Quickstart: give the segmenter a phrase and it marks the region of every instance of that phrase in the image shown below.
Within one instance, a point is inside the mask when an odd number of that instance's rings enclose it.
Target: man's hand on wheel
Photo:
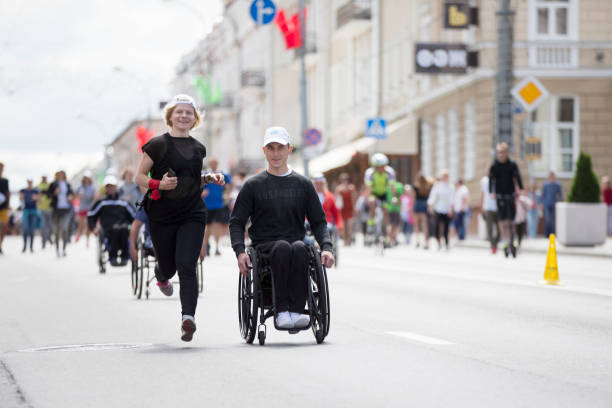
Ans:
[[[331,268],[334,264],[334,258],[333,254],[329,251],[323,251],[321,254],[321,261],[323,265],[327,268]]]
[[[252,267],[252,264],[250,258],[247,254],[243,252],[243,253],[239,254],[237,258],[239,267],[240,273],[247,277],[248,274],[248,269]]]

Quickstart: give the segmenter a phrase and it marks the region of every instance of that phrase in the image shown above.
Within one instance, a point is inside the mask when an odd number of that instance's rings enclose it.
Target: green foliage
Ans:
[[[600,202],[601,193],[598,179],[592,168],[591,156],[581,151],[576,166],[576,171],[567,199],[568,202],[584,203],[596,203]]]

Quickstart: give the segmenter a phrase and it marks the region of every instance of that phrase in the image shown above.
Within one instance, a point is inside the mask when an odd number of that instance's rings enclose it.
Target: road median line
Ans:
[[[456,344],[442,339],[431,337],[409,332],[401,331],[388,331],[384,333],[391,335],[399,337],[406,339],[428,344],[433,345],[453,345]]]

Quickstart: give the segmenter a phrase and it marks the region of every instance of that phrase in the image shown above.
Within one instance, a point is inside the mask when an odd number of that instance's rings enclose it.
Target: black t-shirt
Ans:
[[[230,220],[230,235],[233,249],[238,254],[244,251],[244,228],[250,216],[252,224],[247,231],[254,245],[277,240],[285,240],[292,242],[303,239],[305,235],[304,221],[307,217],[315,237],[323,250],[330,250],[332,246],[328,231],[325,215],[321,203],[312,183],[305,177],[294,172],[286,176],[275,176],[263,171],[245,182],[236,200]]]
[[[513,195],[515,192],[515,184],[515,179],[520,189],[523,189],[523,185],[518,167],[515,162],[508,159],[504,162],[502,162],[495,160],[490,169],[489,174],[489,192],[492,193],[494,192],[499,195]]]
[[[147,153],[154,163],[150,171],[152,179],[161,180],[171,167],[178,178],[176,190],[160,190],[161,200],[152,200],[147,212],[149,221],[165,224],[171,224],[189,221],[206,222],[205,204],[201,198],[201,179],[202,163],[206,153],[205,146],[192,137],[172,137],[167,133],[152,139],[142,147],[143,152]]]
[[[2,193],[5,197],[5,201],[1,204],[0,205],[0,210],[8,208],[8,203],[9,183],[7,179],[5,178],[0,178],[0,193]]]

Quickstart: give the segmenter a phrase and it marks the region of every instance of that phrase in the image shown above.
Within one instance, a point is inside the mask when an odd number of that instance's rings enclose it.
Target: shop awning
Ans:
[[[330,150],[323,154],[309,161],[309,170],[311,174],[315,172],[323,172],[343,166],[349,163],[353,155],[357,152],[363,152],[367,151],[375,144],[376,140],[372,138],[367,138],[363,137],[354,141]]]
[[[380,141],[377,147],[377,150],[386,154],[399,155],[414,155],[418,154],[418,144],[417,119],[412,117],[396,121],[390,124],[387,129],[387,139]]]

